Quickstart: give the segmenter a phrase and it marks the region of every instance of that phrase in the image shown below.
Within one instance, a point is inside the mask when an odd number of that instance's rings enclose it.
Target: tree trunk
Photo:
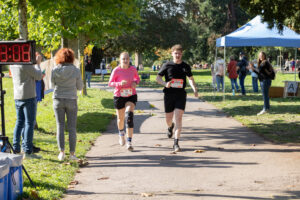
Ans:
[[[61,36],[61,48],[68,48],[69,44],[68,46],[68,39],[64,37],[63,33]],[[61,24],[63,28],[64,30],[65,28],[65,20],[63,15],[61,18]]]
[[[138,67],[141,63],[142,65],[142,55],[138,52],[136,50],[135,55],[135,66]]]
[[[63,36],[61,38],[61,48],[68,48],[69,44],[68,46],[68,39]]]
[[[79,47],[78,42],[79,38],[74,38],[76,39],[68,39],[68,48],[70,48],[74,51],[74,55],[76,59],[77,57],[79,60],[80,55],[79,57],[80,53],[79,55]]]
[[[229,32],[231,32],[237,29],[237,21],[235,9],[237,6],[236,0],[230,0],[228,3],[228,14],[229,26],[230,24],[229,28]]]
[[[78,39],[78,59],[80,63],[80,67],[82,76],[82,78],[84,85],[82,92],[82,95],[86,96],[87,95],[86,84],[85,73],[85,69],[83,57],[84,53],[84,43],[85,45],[84,36],[80,33],[79,32]],[[82,60],[81,58],[82,56]]]
[[[18,4],[19,20],[19,37],[23,39],[28,40],[28,35],[27,18],[27,5],[26,0],[19,0]]]

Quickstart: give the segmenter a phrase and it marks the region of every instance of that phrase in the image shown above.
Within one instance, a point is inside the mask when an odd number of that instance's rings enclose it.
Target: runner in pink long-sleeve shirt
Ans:
[[[114,91],[114,96],[117,97],[125,97],[133,95],[136,95],[136,91],[135,87],[136,86],[132,87],[132,83],[138,84],[140,80],[138,73],[135,67],[131,66],[128,67],[130,68],[123,68],[120,66],[119,66],[115,68],[112,73],[109,82],[109,86],[115,88]],[[126,81],[126,84],[123,84],[122,86],[122,82]],[[129,93],[124,93],[124,91],[125,90]],[[132,93],[130,91],[131,89]]]
[[[126,51],[120,54],[120,66],[114,69],[111,75],[109,82],[109,86],[114,88],[114,106],[116,110],[118,122],[119,136],[119,142],[121,146],[125,145],[125,137],[124,124],[124,120],[126,121],[127,143],[127,148],[129,151],[133,151],[132,143],[133,129],[134,126],[133,121],[133,116],[134,118],[133,112],[137,101],[136,86],[140,81],[140,77],[139,79],[138,73],[135,67],[129,65],[129,55]]]

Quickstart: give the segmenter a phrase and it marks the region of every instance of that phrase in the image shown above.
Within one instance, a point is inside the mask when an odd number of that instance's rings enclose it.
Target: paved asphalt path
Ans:
[[[134,135],[133,140],[134,152],[129,152],[118,144],[118,137],[116,125],[116,119],[112,121],[106,132],[96,140],[95,145],[86,155],[89,164],[78,172],[75,177],[79,184],[68,189],[64,200],[122,200],[151,199],[156,200],[165,199],[169,200],[202,199],[208,200],[243,199],[257,200],[282,199],[300,199],[300,147],[295,145],[277,145],[267,142],[237,121],[227,116],[210,104],[193,97],[188,97],[186,109],[184,116],[182,138],[179,143],[183,151],[176,154],[172,154],[173,139],[168,139],[166,135],[166,128],[163,109],[163,95],[162,90],[138,88],[138,101],[136,109]],[[98,83],[93,83],[92,87],[103,89],[110,89]],[[198,149],[202,153],[194,153]]]

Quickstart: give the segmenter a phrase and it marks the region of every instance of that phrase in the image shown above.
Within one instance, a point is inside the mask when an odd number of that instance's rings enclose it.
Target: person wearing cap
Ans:
[[[237,65],[238,67],[237,66],[239,76],[239,80],[241,89],[241,93],[242,95],[246,95],[246,93],[244,83],[247,73],[247,69],[248,63],[247,59],[244,53],[245,52],[241,52],[239,53],[240,57],[240,60]]]

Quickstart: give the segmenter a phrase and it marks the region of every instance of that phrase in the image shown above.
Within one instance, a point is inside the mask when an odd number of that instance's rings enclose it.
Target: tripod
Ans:
[[[0,91],[1,99],[0,97],[1,103],[1,125],[2,131],[0,135],[0,151],[3,152],[8,152],[12,151],[15,155],[16,153],[13,148],[9,141],[8,137],[5,134],[5,122],[4,103],[4,96],[6,92],[7,91],[3,90],[3,80],[4,75],[2,71],[2,65],[0,65]],[[36,189],[36,187],[29,175],[23,164],[22,163],[22,168],[30,182],[32,186]]]

